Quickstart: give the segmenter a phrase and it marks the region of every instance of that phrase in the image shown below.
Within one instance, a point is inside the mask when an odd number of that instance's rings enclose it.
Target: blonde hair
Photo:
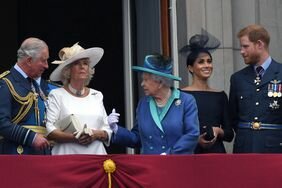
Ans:
[[[71,63],[63,68],[61,72],[60,79],[64,86],[68,85],[70,83],[71,75],[70,71],[72,66],[74,65],[74,62],[71,62],[73,63]],[[89,85],[90,82],[93,77],[93,76],[95,72],[95,68],[88,67],[88,75],[87,79],[86,79],[84,84],[85,86]],[[78,60],[76,61],[75,62],[80,61]]]

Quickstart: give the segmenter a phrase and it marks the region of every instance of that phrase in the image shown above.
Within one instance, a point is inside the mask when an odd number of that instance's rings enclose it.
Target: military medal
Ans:
[[[281,83],[280,85],[281,81],[279,80],[275,80],[271,81],[272,85],[271,83],[273,90],[273,97],[275,97],[275,98],[280,96],[281,98],[281,85],[280,87]]]
[[[255,80],[254,81],[255,84],[258,85],[259,85],[259,84],[261,81],[259,76],[256,76]]]
[[[273,84],[268,84],[268,97],[272,97],[273,95]]]
[[[270,103],[269,107],[273,109],[279,109],[280,107],[280,105],[279,105],[277,100],[274,100],[273,103]]]
[[[268,97],[272,97],[273,96],[273,92],[271,91],[268,92]]]
[[[278,97],[281,97],[282,96],[281,89],[282,85],[280,84],[278,84]]]
[[[273,86],[274,94],[273,92],[273,97],[277,97],[278,96],[277,87],[276,81]]]
[[[280,97],[282,96],[282,88],[281,81],[276,79],[269,82],[271,83],[268,86],[268,96],[271,97],[275,97],[273,98]],[[278,100],[273,100],[273,102],[269,104],[269,107],[273,109],[273,110],[278,109],[280,108],[280,104],[278,104]]]

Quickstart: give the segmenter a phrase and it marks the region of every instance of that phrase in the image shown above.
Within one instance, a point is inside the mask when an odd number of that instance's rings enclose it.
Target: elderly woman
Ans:
[[[112,140],[113,143],[129,147],[137,148],[141,148],[141,154],[192,154],[197,144],[199,133],[198,113],[195,100],[192,95],[183,93],[179,90],[172,87],[173,80],[180,81],[181,78],[172,75],[172,64],[171,60],[161,55],[158,54],[154,55],[145,56],[144,67],[134,66],[133,70],[142,72],[142,81],[141,85],[144,90],[145,96],[140,99],[136,112],[136,122],[131,131],[116,124],[118,120],[118,114],[114,112],[109,116],[109,123],[114,133]]]
[[[94,48],[84,49],[76,43],[76,44],[69,48],[63,48],[59,53],[60,60],[52,62],[59,65],[52,73],[49,78],[53,81],[60,81],[64,84],[62,88],[55,89],[48,95],[47,122],[46,126],[48,135],[48,139],[55,141],[55,144],[52,149],[52,155],[73,154],[107,154],[104,145],[108,146],[110,141],[112,132],[107,122],[107,115],[103,103],[103,96],[101,92],[87,87],[94,73],[94,67],[100,60],[103,54],[103,49],[99,48]],[[66,127],[70,125],[72,128]]]

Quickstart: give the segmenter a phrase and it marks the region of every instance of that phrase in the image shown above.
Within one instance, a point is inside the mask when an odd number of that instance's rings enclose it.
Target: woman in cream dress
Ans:
[[[99,91],[87,87],[94,73],[94,67],[100,60],[103,54],[103,49],[99,48],[94,48],[84,49],[76,43],[76,44],[69,48],[63,48],[59,53],[60,60],[52,62],[59,65],[52,73],[49,78],[53,81],[62,81],[63,87],[53,90],[48,97],[47,120],[46,126],[47,128],[48,139],[53,140],[55,143],[52,149],[52,155],[75,154],[107,154],[106,150],[104,146],[109,146],[112,132],[107,121],[107,114],[103,102],[103,94]],[[82,128],[74,132],[69,132],[61,130],[58,126],[59,122],[71,116],[72,114],[79,123]]]

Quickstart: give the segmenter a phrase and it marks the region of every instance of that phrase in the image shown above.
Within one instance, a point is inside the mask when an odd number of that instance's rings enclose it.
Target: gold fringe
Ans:
[[[0,79],[4,77],[10,73],[10,71],[8,70],[0,74]]]

